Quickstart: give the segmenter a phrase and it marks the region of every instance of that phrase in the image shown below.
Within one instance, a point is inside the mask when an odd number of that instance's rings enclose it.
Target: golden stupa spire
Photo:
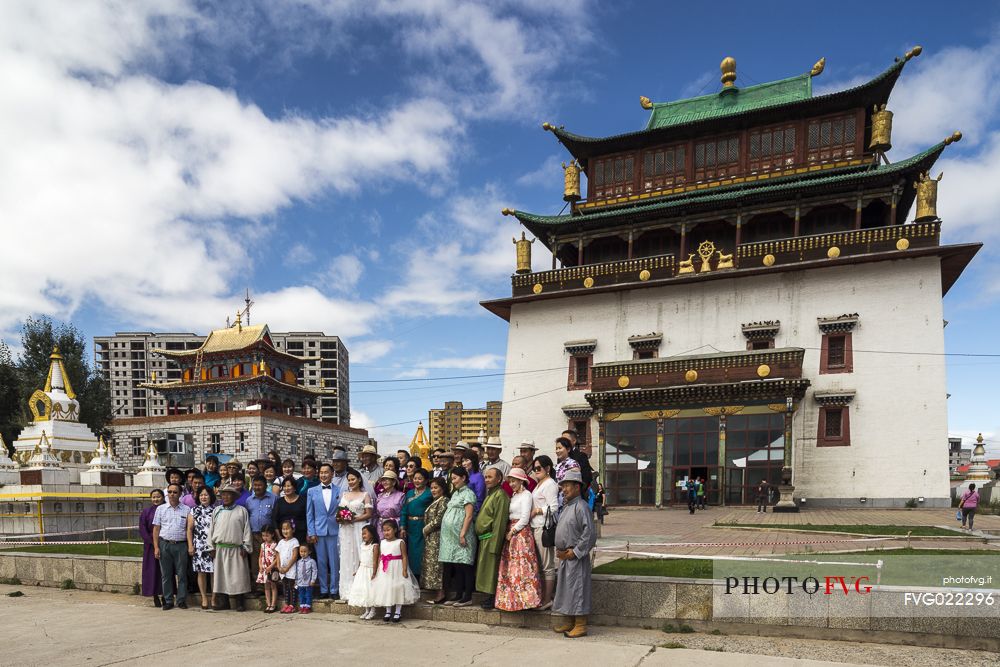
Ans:
[[[429,458],[431,447],[426,435],[421,421],[418,425],[418,428],[410,443],[409,450],[411,456],[420,456],[423,462],[427,462]]]

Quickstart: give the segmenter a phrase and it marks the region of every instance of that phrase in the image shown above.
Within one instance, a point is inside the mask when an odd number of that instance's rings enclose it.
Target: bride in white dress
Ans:
[[[341,495],[339,507],[348,509],[355,515],[352,522],[340,522],[339,535],[339,558],[340,562],[339,579],[339,590],[344,594],[351,590],[355,573],[360,562],[361,547],[363,542],[361,535],[362,528],[369,523],[373,509],[371,496],[363,490],[361,474],[353,469],[349,469],[347,475],[348,490]]]

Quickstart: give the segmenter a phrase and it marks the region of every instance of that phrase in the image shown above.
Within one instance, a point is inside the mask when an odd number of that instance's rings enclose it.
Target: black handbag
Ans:
[[[546,507],[545,519],[542,531],[542,546],[548,548],[555,547],[556,531],[556,521],[550,509]]]

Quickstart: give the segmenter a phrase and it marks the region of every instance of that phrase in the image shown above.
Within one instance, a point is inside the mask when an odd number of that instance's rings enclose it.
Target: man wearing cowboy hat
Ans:
[[[361,463],[359,471],[366,483],[367,488],[373,488],[377,485],[382,473],[382,468],[378,463],[378,453],[376,447],[371,444],[367,444],[362,449],[359,456]]]
[[[566,472],[560,485],[565,500],[558,519],[555,542],[555,552],[558,562],[556,591],[552,609],[554,613],[563,615],[562,619],[557,621],[553,629],[572,639],[587,635],[587,624],[591,606],[591,552],[596,543],[592,514],[586,501],[581,494],[586,488],[579,470],[571,469]]]
[[[251,587],[248,555],[252,553],[252,540],[249,515],[245,507],[235,504],[240,492],[231,484],[222,487],[219,493],[223,504],[215,509],[212,516],[212,523],[207,542],[208,549],[212,554],[214,567],[213,588],[215,593],[230,596],[230,608],[239,611],[244,611],[243,595],[249,592]]]
[[[511,464],[499,458],[502,451],[502,445],[499,437],[493,436],[488,438],[485,446],[486,450],[486,467],[497,467],[501,472],[504,479],[509,473],[511,468]]]
[[[535,445],[533,440],[525,439],[518,445],[519,453],[529,465],[535,457],[538,448]]]

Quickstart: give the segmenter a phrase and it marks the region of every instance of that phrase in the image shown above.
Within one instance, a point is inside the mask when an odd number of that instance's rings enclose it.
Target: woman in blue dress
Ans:
[[[402,536],[407,545],[408,559],[409,566],[418,581],[421,575],[424,549],[424,539],[423,530],[425,523],[425,513],[433,498],[428,487],[428,472],[419,467],[410,474],[410,481],[415,487],[406,492],[400,518],[400,522],[402,529]]]

